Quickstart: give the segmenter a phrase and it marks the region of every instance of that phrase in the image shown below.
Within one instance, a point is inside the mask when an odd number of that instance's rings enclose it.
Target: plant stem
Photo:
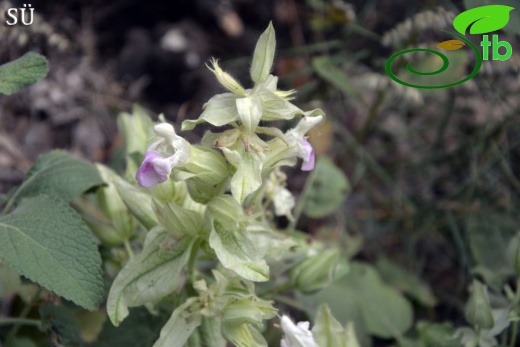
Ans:
[[[124,241],[124,245],[125,249],[128,254],[128,255],[131,260],[134,256],[134,253],[132,249],[129,241],[127,240],[129,239],[125,239]]]
[[[39,327],[41,326],[41,321],[39,320],[34,319],[18,318],[2,318],[4,319],[0,319],[0,326],[7,325],[27,325]]]
[[[516,345],[517,336],[518,332],[518,321],[515,321],[513,325],[512,336],[510,345],[511,347],[515,347]]]

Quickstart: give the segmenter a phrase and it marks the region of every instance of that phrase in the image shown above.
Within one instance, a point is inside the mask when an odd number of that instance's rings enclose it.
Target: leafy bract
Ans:
[[[261,83],[265,81],[269,76],[272,66],[274,58],[276,42],[275,34],[274,29],[272,23],[269,23],[268,28],[263,32],[258,41],[255,48],[253,59],[250,72],[252,80],[256,83]]]
[[[40,156],[27,175],[24,181],[12,197],[16,202],[22,198],[35,196],[41,194],[46,194],[56,196],[68,201],[72,200],[91,188],[103,184],[103,182],[95,166],[64,151],[60,150],[54,150],[44,155]]]
[[[34,52],[29,52],[21,57],[13,61],[0,66],[0,94],[10,95],[25,87],[33,84],[44,78],[48,74],[49,68],[47,59],[43,56]]]
[[[213,199],[208,206],[206,213],[206,218],[212,228],[209,239],[209,244],[216,254],[223,266],[234,271],[244,278],[253,281],[267,281],[269,277],[269,269],[266,263],[262,258],[264,251],[255,245],[249,235],[242,223],[243,215],[242,208],[230,195],[222,195]]]
[[[184,131],[193,129],[198,123],[207,122],[215,126],[222,126],[234,121],[238,120],[239,117],[237,112],[236,105],[237,96],[232,93],[222,93],[224,94],[219,94],[213,97],[203,106],[204,110],[197,120],[187,120],[182,123],[182,130]]]
[[[190,298],[183,304],[177,307],[168,321],[161,330],[159,338],[153,346],[154,347],[183,347],[193,332],[201,323],[202,315],[198,311],[191,306],[197,303],[198,298]]]
[[[175,240],[163,227],[157,227],[148,232],[142,253],[133,258],[129,262],[120,272],[112,284],[107,303],[107,312],[114,325],[119,325],[128,314],[128,307],[138,306],[146,303],[155,302],[174,291],[180,283],[180,273],[188,261],[195,238],[185,238],[181,240]]]
[[[352,323],[349,323],[344,327],[334,318],[328,306],[324,303],[319,309],[316,317],[316,321],[312,331],[313,336],[316,342],[320,346],[351,347],[358,347],[360,346],[355,335]]]
[[[104,294],[101,266],[101,259],[92,235],[79,216],[68,204],[57,198],[43,195],[33,198],[24,199],[13,212],[0,218],[0,258],[20,274],[63,297],[87,309],[92,310],[96,309]]]
[[[470,9],[463,12],[456,17],[453,22],[454,28],[461,34],[465,35],[468,28],[470,29],[470,34],[484,34],[499,30],[506,26],[509,21],[509,14],[514,8],[514,7],[502,5],[487,5]]]

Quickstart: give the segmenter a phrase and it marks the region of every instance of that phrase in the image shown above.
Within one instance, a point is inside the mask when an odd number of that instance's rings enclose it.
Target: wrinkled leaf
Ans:
[[[456,16],[453,22],[453,25],[456,30],[463,35],[465,35],[468,28],[470,29],[470,34],[484,34],[499,30],[506,26],[509,21],[509,12],[514,9],[514,7],[499,5],[487,5],[469,9]]]
[[[261,35],[256,45],[250,72],[252,80],[256,83],[263,83],[269,76],[273,63],[276,45],[275,31],[271,22],[270,22],[268,27]]]
[[[463,41],[457,40],[449,40],[441,42],[437,46],[437,48],[440,48],[446,50],[457,50],[465,46],[465,44]]]
[[[201,314],[191,307],[198,298],[192,298],[187,300],[184,304],[176,308],[171,317],[161,330],[159,338],[153,346],[154,347],[183,347],[193,332],[201,323]]]
[[[312,182],[308,192],[304,207],[304,213],[308,216],[314,218],[319,218],[324,217],[333,213],[341,206],[350,188],[348,181],[343,172],[329,158],[323,157],[317,160],[318,162],[309,180]]]
[[[175,290],[180,282],[180,273],[188,261],[194,241],[194,239],[187,238],[176,240],[162,227],[151,229],[146,238],[143,250],[139,255],[132,258],[129,262],[120,272],[112,284],[107,302],[107,312],[114,325],[119,325],[129,313],[128,308],[158,301]]]
[[[24,199],[13,212],[0,218],[0,258],[20,274],[63,297],[89,310],[96,310],[104,294],[100,256],[90,230],[85,225],[78,214],[66,203],[58,198],[43,195],[34,198]]]
[[[0,94],[10,95],[25,87],[33,84],[44,78],[48,74],[49,68],[47,59],[43,56],[34,52],[29,52],[21,57],[13,61],[0,66]]]
[[[69,201],[77,197],[91,188],[103,184],[103,182],[97,171],[95,166],[64,151],[59,150],[55,150],[39,157],[28,173],[24,181],[11,198],[17,201],[25,197],[30,197],[42,194],[46,194],[59,197],[64,200]]]

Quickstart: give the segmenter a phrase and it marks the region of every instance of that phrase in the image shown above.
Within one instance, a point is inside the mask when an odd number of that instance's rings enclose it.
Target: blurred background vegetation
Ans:
[[[507,61],[485,61],[479,74],[467,83],[447,89],[423,90],[408,88],[392,82],[383,69],[386,60],[393,53],[409,47],[432,47],[449,37],[440,30],[452,30],[451,20],[463,10],[492,2],[488,1],[426,1],[378,0],[358,1],[287,0],[279,1],[225,0],[134,1],[32,1],[36,15],[32,27],[0,25],[0,62],[11,61],[31,49],[48,57],[51,69],[48,78],[18,94],[0,98],[0,193],[20,183],[35,157],[54,148],[64,148],[89,160],[107,162],[116,168],[122,166],[122,136],[116,132],[116,115],[138,103],[153,116],[162,113],[174,124],[199,116],[203,103],[221,90],[204,65],[212,55],[220,59],[224,68],[247,86],[248,63],[257,38],[271,19],[275,25],[278,45],[275,70],[284,88],[298,90],[296,104],[303,109],[321,107],[328,117],[310,137],[319,157],[330,157],[348,180],[349,189],[339,207],[317,215],[304,209],[297,227],[327,242],[342,245],[345,256],[354,259],[349,274],[326,290],[314,295],[286,298],[297,309],[292,314],[302,319],[312,319],[318,302],[328,301],[336,317],[343,321],[354,320],[363,345],[429,346],[427,321],[450,324],[435,327],[445,331],[465,325],[464,310],[472,277],[488,284],[493,308],[510,307],[504,288],[515,287],[513,262],[518,246],[520,198],[520,87],[519,68],[520,10],[511,12],[510,24],[498,34],[513,45],[513,56]],[[468,74],[476,61],[469,47],[453,53],[448,81]],[[290,190],[297,194],[305,188],[308,175],[295,169],[288,172]],[[419,66],[433,70],[439,62],[425,55],[416,57]],[[0,1],[0,19],[9,7],[20,7],[22,2]],[[313,186],[327,184],[327,178],[318,176],[311,179]],[[496,1],[507,6],[514,1]],[[198,136],[210,127],[200,127]],[[470,37],[478,45],[479,36]],[[504,332],[502,342],[509,340]]]

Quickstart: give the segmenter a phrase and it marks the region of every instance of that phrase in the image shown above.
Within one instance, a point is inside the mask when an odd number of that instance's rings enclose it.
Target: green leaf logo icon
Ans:
[[[506,26],[509,20],[509,12],[515,8],[513,7],[502,5],[488,5],[486,6],[477,7],[463,12],[456,17],[453,22],[454,28],[461,34],[465,35],[467,29],[470,28],[470,34],[483,34],[496,31]]]

